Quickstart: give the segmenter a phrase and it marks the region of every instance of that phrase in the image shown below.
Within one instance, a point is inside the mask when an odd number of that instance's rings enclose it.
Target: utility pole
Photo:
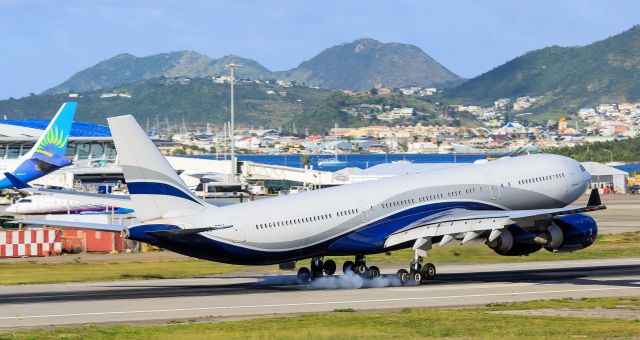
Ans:
[[[235,128],[234,105],[234,84],[235,80],[234,71],[236,67],[241,67],[241,65],[232,63],[225,65],[230,68],[230,74],[231,78],[230,83],[230,113],[231,117],[230,124],[230,149],[231,175],[231,179],[234,183],[236,180],[236,172],[237,168],[235,156],[234,133]]]
[[[602,150],[610,154],[610,162],[613,162],[613,155],[612,151],[605,149]]]

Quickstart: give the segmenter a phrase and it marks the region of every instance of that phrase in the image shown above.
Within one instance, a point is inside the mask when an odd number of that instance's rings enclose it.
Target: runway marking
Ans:
[[[639,287],[605,287],[603,288],[571,289],[561,290],[538,291],[522,292],[496,293],[442,296],[428,297],[417,297],[359,300],[335,301],[293,303],[250,305],[202,307],[146,310],[120,311],[78,313],[35,315],[25,315],[0,317],[0,320],[12,320],[66,317],[112,315],[141,314],[172,312],[181,312],[211,310],[253,309],[258,308],[289,307],[323,305],[356,304],[361,304],[379,302],[390,302],[407,301],[430,300],[485,297],[498,296],[514,296],[561,293],[582,292],[605,291],[629,289],[638,289]]]

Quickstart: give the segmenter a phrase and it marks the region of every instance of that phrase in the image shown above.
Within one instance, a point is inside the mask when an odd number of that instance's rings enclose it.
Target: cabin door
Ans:
[[[366,205],[365,205],[364,201],[358,201],[358,207],[361,213],[362,222],[368,222],[369,220],[369,215],[370,207]]]
[[[245,231],[241,220],[238,216],[232,216],[230,219],[233,226],[233,239],[235,243],[244,242],[246,241]]]
[[[497,183],[495,177],[492,175],[485,175],[485,180],[488,186],[489,186],[490,196],[492,200],[496,200],[501,198],[502,196],[502,190],[501,186]]]

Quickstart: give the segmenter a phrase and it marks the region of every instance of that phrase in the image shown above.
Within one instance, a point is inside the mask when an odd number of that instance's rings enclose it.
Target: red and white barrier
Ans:
[[[27,230],[0,230],[0,258],[7,257],[23,257],[46,256],[60,253],[62,249],[62,232],[59,230],[37,229],[29,229]]]

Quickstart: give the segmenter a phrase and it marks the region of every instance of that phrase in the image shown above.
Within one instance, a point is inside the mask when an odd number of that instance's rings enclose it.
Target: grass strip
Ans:
[[[49,263],[27,262],[12,262],[0,263],[0,285],[23,284],[32,284],[72,282],[150,279],[167,279],[191,277],[226,273],[240,270],[242,267],[201,260],[187,260],[183,261],[133,262],[107,263]]]
[[[147,339],[152,338],[175,339],[259,339],[265,338],[294,339],[303,338],[358,339],[438,337],[451,338],[498,338],[502,339],[535,338],[611,338],[615,337],[636,338],[640,335],[640,321],[596,318],[496,314],[490,312],[503,310],[549,308],[591,308],[595,307],[610,308],[640,307],[640,300],[636,298],[602,298],[596,299],[536,301],[474,308],[446,309],[406,309],[399,311],[334,313],[315,314],[292,317],[283,317],[223,322],[184,322],[175,320],[164,325],[150,326],[94,326],[73,328],[40,329],[0,334],[0,339]]]

